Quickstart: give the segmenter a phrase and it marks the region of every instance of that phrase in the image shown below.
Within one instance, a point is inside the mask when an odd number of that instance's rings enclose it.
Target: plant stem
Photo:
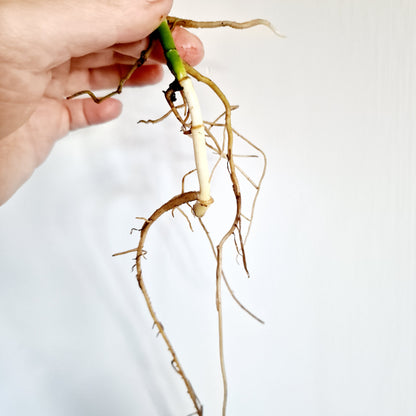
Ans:
[[[179,82],[188,75],[182,60],[178,52],[169,26],[166,19],[159,25],[157,29],[157,33],[164,52],[168,67],[175,77]]]
[[[202,217],[213,200],[210,195],[209,171],[207,157],[204,125],[198,99],[191,80],[188,76],[183,62],[176,48],[169,25],[165,19],[157,29],[157,34],[161,43],[168,66],[170,70],[182,88],[184,97],[188,106],[191,119],[191,131],[192,135],[195,161],[200,189],[198,199],[193,208],[194,214],[198,217]]]

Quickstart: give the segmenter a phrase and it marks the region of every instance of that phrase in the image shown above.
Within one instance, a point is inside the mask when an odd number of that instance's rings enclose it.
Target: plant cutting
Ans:
[[[199,103],[198,98],[192,83],[191,79],[188,75],[184,64],[176,48],[172,35],[171,30],[166,20],[164,20],[157,29],[158,37],[163,48],[167,63],[169,68],[173,74],[179,88],[183,92],[184,100],[187,105],[191,121],[191,133],[193,141],[194,155],[196,168],[200,189],[197,200],[193,207],[194,214],[198,217],[202,217],[209,206],[213,201],[210,195],[210,185],[209,178],[210,174],[207,159],[207,154],[205,142],[205,130]]]
[[[95,102],[99,103],[112,95],[121,93],[124,85],[138,67],[144,64],[149,56],[155,42],[160,42],[169,68],[174,77],[165,94],[170,110],[157,120],[140,120],[146,123],[157,123],[172,115],[177,119],[184,134],[192,137],[195,169],[185,174],[182,179],[182,191],[164,203],[147,218],[136,217],[144,222],[139,230],[140,236],[137,247],[115,254],[116,256],[135,252],[135,265],[137,281],[154,324],[164,341],[169,351],[173,367],[183,380],[197,415],[202,416],[203,407],[181,363],[164,327],[158,317],[152,304],[143,277],[142,261],[146,252],[144,246],[149,230],[164,213],[178,211],[184,214],[191,225],[191,221],[185,211],[189,209],[208,239],[216,262],[216,292],[215,296],[218,321],[219,358],[223,385],[222,416],[226,416],[228,395],[228,384],[226,375],[223,336],[222,281],[238,305],[258,321],[263,322],[244,307],[234,294],[226,277],[223,266],[224,246],[229,239],[233,240],[237,254],[242,261],[243,270],[249,277],[245,246],[252,223],[255,205],[265,173],[266,157],[260,149],[234,129],[231,118],[232,113],[237,107],[230,104],[226,96],[215,83],[182,60],[176,48],[171,31],[177,26],[192,28],[204,28],[227,27],[243,29],[258,25],[264,25],[276,32],[268,21],[261,19],[240,23],[230,21],[204,22],[168,17],[151,36],[149,44],[125,77],[121,79],[117,89],[102,97],[98,97],[89,90],[80,91],[67,98],[73,98],[82,94],[88,94]],[[229,182],[234,197],[234,201],[232,220],[218,242],[214,242],[203,219],[213,201],[211,194],[211,181],[220,163],[225,163]],[[218,97],[223,107],[223,112],[213,121],[204,121],[192,79],[205,84]],[[262,158],[262,167],[256,178],[251,178],[235,159],[250,157]],[[243,204],[240,182],[241,178],[254,188],[254,195],[251,199],[249,213],[243,213]],[[251,154],[236,155],[234,149],[236,139],[251,147]],[[198,180],[199,190],[186,190],[186,178],[195,172]],[[207,152],[216,154],[216,161],[210,170]],[[219,136],[216,132],[217,128],[222,132]],[[182,99],[178,103],[178,94]]]

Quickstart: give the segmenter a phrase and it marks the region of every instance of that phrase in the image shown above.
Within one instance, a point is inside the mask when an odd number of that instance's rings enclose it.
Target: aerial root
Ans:
[[[149,220],[145,217],[135,217],[135,219],[141,220],[145,222]]]
[[[193,173],[196,172],[196,169],[194,169],[188,172],[182,177],[181,186],[181,193],[184,193],[185,191],[185,181],[188,176]]]
[[[98,104],[107,99],[117,94],[121,94],[121,93],[126,82],[130,79],[134,72],[146,62],[152,50],[153,46],[153,40],[151,36],[149,39],[149,44],[147,48],[141,52],[140,56],[132,66],[126,75],[122,77],[116,89],[106,95],[101,97],[97,97],[93,92],[89,90],[85,90],[79,91],[65,98],[67,99],[72,99],[82,95],[88,95],[92,98],[94,102]]]
[[[245,240],[242,235],[241,226],[242,199],[239,181],[237,176],[233,152],[234,140],[234,130],[231,123],[231,106],[228,100],[222,91],[212,80],[198,72],[195,68],[185,64],[187,72],[193,77],[199,81],[205,84],[214,92],[224,105],[224,132],[222,149],[219,157],[222,158],[222,153],[226,153],[227,167],[235,198],[235,215],[234,220],[227,232],[223,236],[216,248],[215,255],[217,261],[216,276],[216,300],[218,321],[219,347],[220,364],[223,384],[223,405],[222,412],[223,416],[226,414],[226,410],[228,397],[228,385],[225,366],[224,350],[223,329],[222,304],[221,299],[221,282],[223,275],[222,262],[224,245],[230,237],[237,233],[239,243],[238,245],[246,274],[249,275],[244,245]]]
[[[238,306],[245,312],[260,323],[263,324],[265,322],[258,317],[246,307],[242,303],[237,297],[232,289],[224,272],[221,267],[221,275],[231,296]],[[215,247],[213,241],[209,232],[202,219],[200,217],[199,220],[200,224],[208,240],[213,254],[216,260],[218,261]]]
[[[145,120],[143,119],[138,121],[137,124],[156,124],[164,120],[170,115],[174,112],[173,111],[171,108],[170,110],[160,117],[156,119],[149,119]],[[176,106],[176,109],[184,108],[186,106],[183,104]]]
[[[167,335],[163,326],[158,319],[152,304],[143,279],[143,275],[141,263],[141,255],[148,231],[153,223],[157,221],[160,216],[167,212],[180,207],[181,205],[189,203],[198,199],[198,192],[186,192],[178,195],[169,200],[155,211],[144,224],[141,231],[139,243],[137,249],[138,254],[136,258],[137,281],[145,299],[148,310],[156,327],[157,327],[171,355],[172,359],[171,363],[175,370],[181,377],[186,387],[188,393],[192,401],[197,412],[198,416],[202,416],[202,407],[196,394],[180,363],[176,353]]]
[[[242,253],[241,249],[238,244],[237,237],[235,233],[234,231],[233,235],[233,239],[235,248],[237,255],[237,260],[239,256],[242,257]]]
[[[182,131],[186,134],[190,134],[191,128],[188,122],[189,118],[189,111],[186,100],[183,93],[182,88],[178,83],[172,82],[167,91],[164,91],[165,98],[169,105],[171,110],[179,122],[182,126]],[[177,99],[175,93],[180,92],[183,101],[182,105],[178,106],[174,104]],[[182,117],[178,110],[180,108],[184,108],[184,117]]]
[[[246,221],[250,222],[252,219],[245,215],[246,214],[241,213],[241,217],[245,219]]]
[[[181,209],[182,208],[177,207],[173,209],[172,210],[172,217],[174,217],[174,211],[177,210],[184,216],[186,220],[191,231],[194,232],[191,221],[190,220],[186,213]]]
[[[124,255],[130,253],[137,253],[137,248],[133,248],[135,249],[131,249],[121,252],[115,253],[111,256],[114,257]],[[146,250],[142,250],[141,255],[142,256],[145,258],[146,258],[147,252]]]
[[[246,29],[251,28],[255,26],[261,25],[267,27],[275,33],[279,37],[285,38],[285,36],[278,32],[270,22],[264,19],[254,19],[249,21],[243,22],[239,22],[226,20],[218,21],[197,21],[185,19],[169,16],[167,19],[172,28],[178,26],[189,28],[212,28],[229,27],[235,29]]]

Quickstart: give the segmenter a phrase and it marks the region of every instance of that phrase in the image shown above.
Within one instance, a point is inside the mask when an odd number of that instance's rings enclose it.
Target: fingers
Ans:
[[[13,133],[0,140],[0,205],[7,201],[25,181],[29,179],[33,172],[47,157],[56,141],[67,134],[69,130],[73,130],[84,127],[109,121],[115,118],[120,114],[122,105],[118,100],[112,99],[105,100],[99,105],[88,99],[63,101],[44,99],[27,123]]]
[[[148,43],[148,39],[144,39],[139,41],[123,44],[117,44],[98,52],[91,53],[81,57],[71,59],[71,68],[77,69],[82,68],[95,68],[112,65],[116,63],[128,65],[129,64],[133,65],[143,50],[147,49]],[[191,65],[196,65],[202,60],[204,53],[203,44],[197,36],[183,28],[179,27],[173,31],[173,36],[178,50],[183,59]],[[159,43],[157,41],[153,47],[152,53],[148,61],[151,63],[154,62],[165,63],[163,51]]]
[[[57,66],[74,57],[84,56],[95,51],[105,49],[115,44],[135,42],[146,37],[154,30],[167,15],[172,5],[172,0],[73,0],[69,1],[42,1],[6,2],[2,10],[2,33],[20,34],[17,37],[10,36],[4,41],[13,54],[12,61],[37,71]],[[40,32],[45,36],[37,36]],[[22,54],[22,44],[25,48]],[[44,31],[47,23],[47,32]]]
[[[83,57],[71,60],[71,69],[67,85],[66,96],[70,95],[77,91],[87,89],[94,90],[112,88],[117,88],[119,81],[129,70],[131,66],[136,62],[136,58],[140,55],[141,51],[147,47],[147,42],[142,41],[126,44],[117,44],[99,53],[89,54]],[[158,65],[151,64],[156,62],[165,63],[163,51],[159,43],[155,43],[150,58],[146,64],[136,70],[125,86],[137,86],[154,84],[160,81],[163,76],[162,68]],[[190,32],[182,28],[178,28],[174,30],[173,34],[178,50],[184,60],[191,65],[196,65],[202,60],[204,52],[202,43],[199,38]]]
[[[71,60],[71,68],[78,69],[95,68],[112,65],[116,63],[133,65],[140,55],[142,51],[146,49],[149,43],[148,38],[127,44],[117,44],[103,50],[82,56]]]
[[[74,130],[92,125],[104,123],[117,118],[120,114],[122,109],[122,105],[120,101],[111,98],[103,101],[99,104],[97,104],[87,97],[86,99],[71,100],[67,101],[65,105],[69,119],[69,130]]]
[[[201,41],[197,36],[183,28],[178,27],[174,29],[172,34],[178,51],[182,58],[185,61],[193,67],[202,61],[204,54],[204,50],[203,45]]]
[[[33,172],[46,158],[53,146],[56,140],[64,135],[68,132],[68,116],[62,105],[55,100],[44,99],[25,124],[11,134],[0,140],[0,205],[12,196],[21,185],[31,176]]]
[[[120,80],[130,71],[131,67],[130,65],[117,65],[109,68],[100,68],[90,72],[90,84],[93,89],[113,88],[118,86]],[[161,81],[163,77],[163,70],[161,65],[148,65],[136,69],[125,85],[128,86],[142,86],[155,84]]]
[[[202,42],[197,36],[185,29],[177,26],[172,33],[175,43],[177,49],[182,58],[189,64],[193,66],[201,62],[204,55],[204,50]],[[162,47],[159,42],[155,42],[153,46],[152,52],[149,58],[148,62],[155,62],[166,63]],[[116,45],[111,49],[126,56],[139,56],[140,54],[133,55],[135,44],[130,44],[128,45]]]
[[[0,141],[0,205],[7,201],[26,180],[31,176],[33,169],[27,165],[27,158],[24,149],[21,148],[23,143],[14,136],[7,136]]]

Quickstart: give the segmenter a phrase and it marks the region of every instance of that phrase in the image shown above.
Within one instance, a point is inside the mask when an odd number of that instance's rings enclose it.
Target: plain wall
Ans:
[[[196,31],[205,43],[206,58],[198,68],[220,84],[233,104],[241,105],[233,117],[236,128],[266,152],[269,164],[247,248],[251,279],[236,266],[231,244],[227,251],[228,278],[242,302],[267,322],[259,325],[239,309],[225,291],[224,296],[226,362],[229,381],[229,415],[336,416],[415,416],[416,335],[415,282],[416,181],[415,108],[416,5],[413,1],[265,0],[250,2],[213,0],[209,2],[176,0],[172,14],[202,20],[268,18],[287,37],[282,40],[263,27],[240,32],[226,29]],[[161,93],[171,80],[169,74],[160,85],[126,91],[122,96],[125,111],[117,121],[73,133],[58,143],[49,158],[18,193],[0,209],[0,414],[11,416],[114,416],[183,416],[193,411],[179,377],[174,373],[165,347],[154,329],[131,269],[134,255],[112,258],[113,253],[135,247],[138,233],[129,234],[130,229],[141,225],[135,217],[149,215],[156,207],[180,191],[180,179],[192,166],[191,142],[180,134],[174,119],[158,126],[137,126],[137,119],[159,116],[166,107]],[[215,303],[215,265],[208,245],[197,226],[193,234],[179,213],[173,219],[166,215],[149,235],[145,275],[154,304],[208,415],[220,415],[221,397]],[[214,209],[207,220],[216,234],[225,226],[221,212]],[[201,105],[212,106],[206,89],[201,88]],[[219,204],[224,192],[212,189]]]

